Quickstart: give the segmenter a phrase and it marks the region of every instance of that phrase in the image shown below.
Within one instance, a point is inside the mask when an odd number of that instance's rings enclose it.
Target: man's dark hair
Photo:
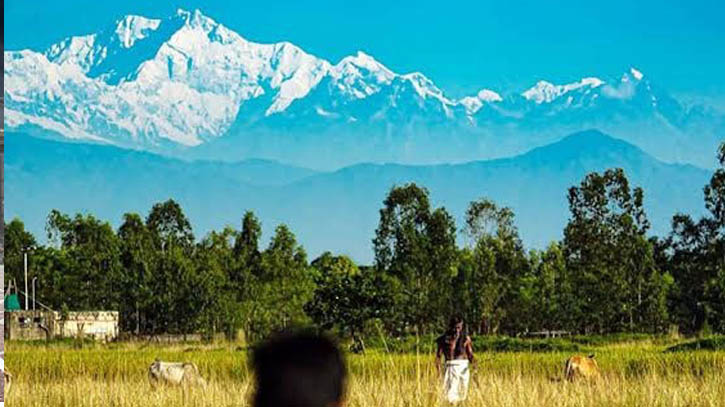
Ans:
[[[256,391],[253,405],[257,407],[326,407],[339,404],[343,400],[346,371],[344,359],[335,343],[323,336],[301,332],[278,334],[254,350],[252,363],[256,374]]]
[[[464,322],[462,317],[459,315],[455,314],[450,317],[447,330],[448,333],[453,333],[457,324],[460,323]]]
[[[464,345],[468,334],[466,332],[464,320],[461,316],[456,314],[450,317],[446,331],[442,336],[437,339],[442,346],[448,341],[452,340],[454,338],[456,325],[460,323],[464,323],[464,326],[462,331],[456,342],[453,355],[448,356],[452,358],[464,352]]]

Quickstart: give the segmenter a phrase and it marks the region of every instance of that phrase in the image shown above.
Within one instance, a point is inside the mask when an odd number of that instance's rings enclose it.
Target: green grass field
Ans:
[[[73,343],[33,344],[12,342],[6,343],[6,366],[14,376],[13,386],[6,398],[9,407],[35,406],[40,407],[67,406],[79,407],[102,406],[246,406],[252,391],[251,373],[248,367],[246,350],[233,344],[189,344],[165,346],[130,343],[79,346]],[[696,346],[686,346],[677,351],[666,351],[672,342],[641,338],[621,341],[578,341],[579,353],[596,353],[603,376],[596,384],[560,382],[565,360],[572,351],[482,351],[477,353],[478,363],[473,371],[467,406],[719,406],[725,406],[725,350],[695,350]],[[363,355],[348,355],[350,375],[347,406],[444,406],[439,394],[440,384],[435,372],[430,345],[418,352],[387,353],[374,349]],[[162,388],[153,390],[148,381],[147,367],[156,357],[170,361],[193,361],[210,384],[207,388]]]

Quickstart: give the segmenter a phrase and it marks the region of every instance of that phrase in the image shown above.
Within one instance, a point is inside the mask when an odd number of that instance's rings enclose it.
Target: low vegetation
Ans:
[[[9,405],[20,407],[72,406],[76,407],[107,406],[129,407],[142,406],[246,406],[253,390],[246,347],[231,343],[213,344],[194,343],[162,346],[143,343],[121,343],[106,345],[86,343],[80,346],[59,342],[49,346],[10,341],[7,345],[7,365],[17,379],[8,398]],[[659,338],[640,339],[584,346],[583,351],[594,353],[602,370],[602,379],[594,384],[562,382],[564,363],[571,351],[536,352],[518,348],[514,351],[477,351],[478,361],[473,373],[467,406],[665,406],[712,407],[725,405],[725,350],[685,350],[667,353]],[[350,381],[348,391],[348,406],[442,406],[430,347],[425,342],[418,352],[388,353],[376,347],[363,354],[348,354]],[[170,361],[190,361],[196,363],[209,384],[206,389],[169,387],[152,390],[147,377],[148,365],[157,357]],[[530,343],[574,343],[566,339],[554,341],[534,340]],[[527,343],[526,339],[516,339],[510,343]],[[488,343],[509,343],[499,338]],[[722,342],[722,336],[705,339]]]
[[[673,345],[666,350],[669,352],[681,352],[698,350],[721,351],[725,351],[725,336],[716,336],[714,337],[702,338],[679,344]]]

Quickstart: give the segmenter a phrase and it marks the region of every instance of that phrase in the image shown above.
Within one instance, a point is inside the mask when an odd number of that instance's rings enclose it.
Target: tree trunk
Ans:
[[[136,336],[138,336],[140,332],[140,310],[138,305],[138,301],[135,302],[136,314],[136,325],[135,332]]]

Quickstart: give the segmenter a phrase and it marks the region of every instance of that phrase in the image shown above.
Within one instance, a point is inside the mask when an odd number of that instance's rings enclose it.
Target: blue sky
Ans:
[[[631,66],[636,66],[656,82],[673,92],[686,96],[699,95],[721,101],[725,100],[725,29],[721,19],[725,14],[725,2],[717,1],[556,1],[361,1],[346,3],[338,1],[174,1],[45,1],[5,0],[4,49],[42,48],[66,36],[94,32],[126,13],[162,18],[178,8],[198,9],[251,40],[262,42],[291,41],[307,51],[335,62],[359,49],[366,51],[397,72],[422,71],[452,96],[460,96],[486,86],[497,90],[522,89],[540,79],[567,81],[588,75],[617,76]]]

